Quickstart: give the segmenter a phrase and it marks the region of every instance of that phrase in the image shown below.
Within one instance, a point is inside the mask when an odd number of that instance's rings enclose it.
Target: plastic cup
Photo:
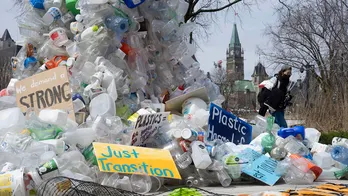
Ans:
[[[67,43],[69,40],[66,33],[65,29],[61,28],[56,28],[52,30],[49,34],[49,36],[55,46],[60,47]]]
[[[150,176],[143,174],[145,175],[137,174],[132,174],[131,178],[130,179],[132,187],[134,192],[142,194],[145,194],[150,192],[152,188],[152,181]]]

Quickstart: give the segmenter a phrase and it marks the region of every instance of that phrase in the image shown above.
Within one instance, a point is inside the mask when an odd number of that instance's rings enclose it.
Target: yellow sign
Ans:
[[[27,112],[27,108],[34,108],[36,112],[46,108],[55,109],[60,109],[68,112],[69,116],[72,120],[75,120],[74,110],[73,109],[72,96],[69,81],[68,74],[65,66],[61,66],[35,75],[34,75],[23,80],[17,82],[15,86],[16,88],[16,98],[18,107],[22,110],[23,113]]]
[[[127,173],[139,173],[140,171],[147,174],[151,176],[155,176],[159,177],[181,179],[181,177],[178,171],[170,153],[168,150],[157,149],[128,146],[112,144],[100,143],[93,143],[95,154],[97,158],[98,164],[100,171],[106,172]]]

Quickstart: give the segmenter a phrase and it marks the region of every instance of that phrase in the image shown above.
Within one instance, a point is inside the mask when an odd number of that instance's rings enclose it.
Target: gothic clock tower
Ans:
[[[227,58],[227,64],[226,68],[228,75],[228,77],[230,77],[235,80],[244,80],[244,52],[241,46],[237,29],[237,25],[235,24],[234,23],[231,39],[229,45],[229,47],[226,52]]]

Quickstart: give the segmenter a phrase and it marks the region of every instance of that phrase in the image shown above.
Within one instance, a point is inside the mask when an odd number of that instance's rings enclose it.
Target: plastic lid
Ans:
[[[172,131],[174,132],[172,134],[174,138],[181,138],[181,134],[182,136],[181,131],[180,129],[176,129]]]
[[[190,129],[186,128],[182,130],[181,133],[182,138],[187,139],[189,139],[192,135],[192,131]]]
[[[72,67],[73,66],[75,62],[75,58],[69,58],[66,63],[67,68],[68,67]]]
[[[79,14],[78,13],[75,17],[76,21],[81,22],[83,20],[83,16]]]

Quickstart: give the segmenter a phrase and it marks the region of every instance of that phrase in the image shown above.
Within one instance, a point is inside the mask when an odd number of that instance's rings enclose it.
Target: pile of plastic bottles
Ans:
[[[15,195],[24,195],[35,194],[35,190],[45,181],[57,176],[63,176],[139,193],[157,192],[164,185],[206,186],[219,184],[227,188],[233,182],[241,181],[243,167],[249,167],[252,161],[244,150],[249,149],[265,154],[278,161],[276,172],[283,177],[286,183],[310,183],[318,179],[334,179],[343,177],[348,169],[348,144],[347,140],[335,138],[331,147],[318,143],[320,134],[317,130],[300,127],[281,129],[272,123],[272,119],[256,118],[253,127],[253,141],[247,145],[240,145],[219,140],[208,141],[207,136],[209,111],[207,102],[197,97],[191,97],[183,102],[181,112],[173,111],[167,123],[163,124],[154,136],[150,147],[168,150],[171,154],[182,177],[181,181],[137,174],[130,175],[100,172],[92,143],[97,142],[126,145],[130,145],[137,115],[165,112],[165,102],[205,87],[210,102],[220,105],[224,100],[217,86],[200,71],[199,63],[192,58],[196,51],[195,46],[190,43],[190,33],[195,29],[195,22],[184,23],[184,16],[188,8],[188,3],[183,0],[64,0],[23,0],[23,13],[18,19],[20,33],[23,37],[22,48],[16,57],[12,58],[14,76],[7,88],[2,90],[0,101],[0,181],[8,181],[0,184],[0,193],[11,193]],[[28,108],[24,115],[17,105],[15,83],[19,80],[63,66],[68,70],[76,122],[70,119],[67,110],[44,109],[37,113],[33,108]]]

